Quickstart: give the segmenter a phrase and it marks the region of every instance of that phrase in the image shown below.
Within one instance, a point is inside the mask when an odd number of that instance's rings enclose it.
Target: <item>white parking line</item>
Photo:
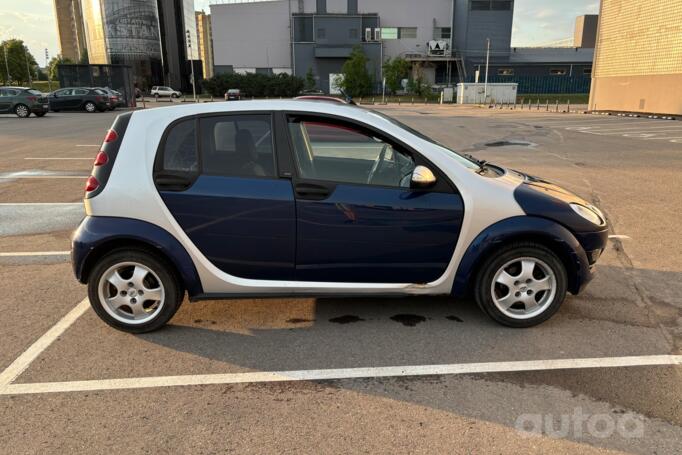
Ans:
[[[72,176],[60,175],[15,175],[11,176],[4,177],[0,176],[0,180],[6,180],[27,179],[84,179],[90,176],[88,175],[76,175]]]
[[[70,251],[44,251],[40,252],[0,252],[0,257],[24,257],[45,256],[59,256],[70,255]]]
[[[23,159],[28,160],[37,160],[41,161],[46,160],[87,160],[92,161],[93,157],[43,157],[45,158],[37,157],[26,157]]]
[[[8,386],[20,375],[24,372],[33,361],[73,324],[89,307],[89,302],[87,298],[82,301],[36,341],[4,370],[0,375],[0,395],[5,394]]]
[[[0,206],[74,206],[78,205],[82,206],[84,204],[81,202],[72,203],[70,202],[52,202],[44,203],[40,202],[30,203],[15,203],[9,202],[7,203],[0,203]]]
[[[60,382],[17,384],[7,383],[4,389],[0,388],[0,395],[27,394],[132,389],[161,387],[224,384],[257,383],[373,378],[492,373],[557,370],[564,369],[619,368],[624,367],[682,365],[682,355],[650,355],[642,356],[519,361],[406,366],[305,370],[196,375],[166,376]]]

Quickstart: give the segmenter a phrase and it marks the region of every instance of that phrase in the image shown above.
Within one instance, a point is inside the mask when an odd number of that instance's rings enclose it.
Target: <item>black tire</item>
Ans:
[[[43,117],[45,116],[47,112],[38,112],[34,114],[38,117]]]
[[[171,96],[171,98],[178,98],[179,96],[178,94],[174,93],[172,93]]]
[[[117,249],[99,259],[89,275],[88,286],[88,295],[92,308],[102,320],[112,327],[125,332],[137,334],[149,332],[159,329],[169,321],[177,311],[182,303],[184,295],[184,290],[181,285],[181,281],[172,266],[165,261],[146,251],[139,249]],[[112,316],[104,307],[104,303],[100,301],[99,285],[104,273],[115,265],[127,262],[133,262],[145,266],[157,276],[164,291],[163,305],[152,319],[143,323],[127,323]]]
[[[97,111],[98,110],[96,105],[93,102],[89,101],[85,103],[84,103],[83,107],[87,113],[93,113]]]
[[[568,279],[566,269],[563,263],[554,252],[542,245],[531,242],[519,242],[508,246],[486,260],[479,269],[476,277],[474,293],[476,301],[480,308],[494,320],[501,324],[511,327],[520,328],[535,326],[549,319],[559,308],[565,299]],[[543,310],[531,317],[513,316],[504,313],[495,303],[492,292],[500,292],[505,295],[505,286],[500,284],[493,288],[493,281],[497,272],[506,264],[521,258],[528,258],[540,261],[539,271],[533,269],[541,278],[544,274],[541,267],[548,267],[554,275],[554,296],[551,298],[551,291],[540,291],[535,294],[534,299],[548,299],[539,307]],[[512,305],[508,312],[523,312],[527,308],[520,301]],[[520,263],[511,265],[507,268],[520,267]],[[508,291],[510,297],[513,290],[509,286]],[[514,281],[514,286],[517,282],[524,286],[523,281]],[[549,292],[548,297],[540,292]],[[533,293],[532,289],[526,292]],[[519,293],[523,296],[523,292]]]
[[[31,111],[29,107],[24,104],[19,104],[15,105],[14,110],[15,115],[20,118],[27,118],[31,115]]]

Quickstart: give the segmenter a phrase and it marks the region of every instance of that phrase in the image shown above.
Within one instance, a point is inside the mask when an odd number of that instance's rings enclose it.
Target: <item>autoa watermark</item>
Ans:
[[[516,419],[515,428],[525,437],[547,436],[553,438],[564,438],[568,437],[577,438],[587,435],[598,438],[609,438],[616,433],[622,437],[630,439],[644,437],[644,424],[641,418],[632,413],[612,414],[603,413],[599,414],[585,414],[581,408],[575,408],[572,414],[555,415],[551,414],[522,414]]]

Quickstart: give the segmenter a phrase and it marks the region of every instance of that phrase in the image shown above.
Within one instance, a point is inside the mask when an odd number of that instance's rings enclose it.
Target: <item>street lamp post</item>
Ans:
[[[7,81],[8,85],[11,81],[11,78],[8,64],[7,49],[7,45],[6,43],[3,47],[4,51],[5,64],[6,66]]]
[[[486,60],[485,74],[484,91],[484,103],[487,103],[488,85],[488,74],[489,66],[490,44],[490,38],[485,39],[487,43]]]
[[[193,94],[193,98],[196,103],[196,94],[195,79],[193,63],[191,43],[191,36],[190,31],[188,28],[186,31],[188,52],[190,60],[191,68],[191,74]]]
[[[49,57],[48,50],[49,49],[45,48],[45,67],[47,72],[48,80],[48,88],[49,92],[52,92],[51,85],[51,77],[49,65]]]

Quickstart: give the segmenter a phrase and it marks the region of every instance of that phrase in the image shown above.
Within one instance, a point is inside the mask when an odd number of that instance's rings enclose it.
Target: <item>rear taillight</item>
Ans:
[[[85,189],[85,193],[95,191],[98,187],[99,189],[99,181],[93,176],[89,176],[86,182]]]
[[[36,102],[37,98],[38,97],[32,96],[28,96],[27,99],[28,101],[34,103],[32,102]]]
[[[108,157],[106,153],[102,151],[100,151],[96,156],[94,163],[94,166],[100,166],[106,164],[108,161]]]
[[[118,137],[117,133],[112,129],[110,129],[106,134],[104,139],[104,143],[109,143],[115,141]]]
[[[102,97],[100,96],[96,96],[95,99],[97,102],[101,102],[102,101]]]

